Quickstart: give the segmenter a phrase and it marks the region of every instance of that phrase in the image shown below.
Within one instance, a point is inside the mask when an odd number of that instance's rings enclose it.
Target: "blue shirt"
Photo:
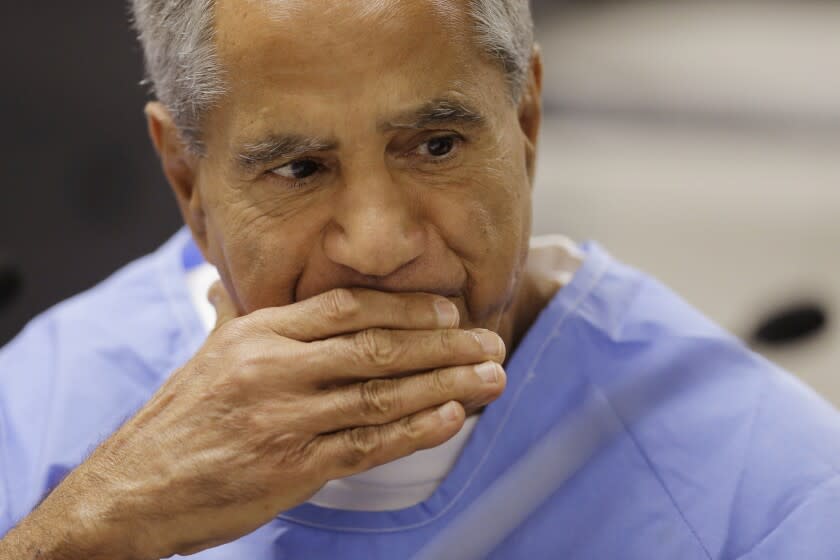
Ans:
[[[583,266],[542,312],[507,364],[508,386],[503,396],[486,409],[455,467],[430,499],[404,510],[385,512],[340,511],[305,504],[281,514],[272,522],[240,540],[190,557],[197,559],[441,558],[710,559],[840,559],[840,418],[836,410],[795,379],[753,353],[654,280],[613,260],[598,245],[588,244]],[[0,534],[4,534],[102,440],[142,406],[170,373],[191,357],[206,336],[185,289],[185,268],[193,258],[187,233],[182,230],[157,252],[130,265],[100,285],[40,315],[0,353]]]

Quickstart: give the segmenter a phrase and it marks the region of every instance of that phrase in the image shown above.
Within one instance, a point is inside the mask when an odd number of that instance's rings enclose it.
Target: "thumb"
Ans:
[[[208,299],[213,306],[216,312],[216,322],[213,331],[217,330],[224,324],[238,316],[237,310],[227,291],[220,281],[215,281],[211,286],[208,292]]]

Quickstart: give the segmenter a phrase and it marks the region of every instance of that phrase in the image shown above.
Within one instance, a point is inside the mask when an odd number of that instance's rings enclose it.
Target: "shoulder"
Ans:
[[[581,278],[589,284],[576,298],[561,302],[565,316],[551,345],[577,354],[572,366],[607,402],[651,471],[713,557],[738,558],[759,545],[784,550],[783,543],[808,538],[808,533],[823,525],[817,518],[840,506],[840,413],[792,376],[757,355],[655,280],[613,260],[596,247],[589,247],[590,256],[601,265]],[[840,538],[828,530],[821,537],[824,545],[840,550]]]
[[[108,435],[149,397],[171,371],[187,360],[199,343],[201,328],[193,314],[183,282],[179,249],[186,240],[184,232],[179,232],[159,250],[128,265],[95,287],[54,307],[32,320],[18,336],[0,351],[0,468],[6,481],[6,497],[0,489],[0,509],[12,518],[25,514],[46,489],[58,482],[65,472],[81,462],[88,451]]]
[[[171,361],[173,348],[165,346],[164,341],[190,335],[195,323],[183,283],[183,270],[180,266],[180,249],[186,241],[186,232],[180,231],[158,250],[129,264],[96,286],[51,308],[31,321],[15,339],[0,351],[0,383],[5,382],[19,365],[33,363],[58,371],[77,360],[113,359],[121,351],[126,352],[151,371],[156,371]]]

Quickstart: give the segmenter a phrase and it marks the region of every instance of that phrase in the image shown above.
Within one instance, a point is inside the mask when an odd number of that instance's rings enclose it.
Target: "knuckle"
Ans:
[[[407,318],[409,319],[413,317],[417,314],[418,306],[413,297],[404,297],[396,300],[399,302],[397,307],[398,311],[402,318]]]
[[[397,400],[395,393],[393,380],[370,380],[363,383],[359,384],[359,388],[361,405],[361,413],[366,418],[380,418],[388,415],[396,408]]]
[[[311,442],[286,434],[267,437],[262,448],[263,451],[262,456],[268,458],[272,467],[282,469],[286,471],[295,471],[303,469],[313,454],[307,445]]]
[[[363,361],[375,366],[384,366],[394,362],[395,346],[393,338],[385,331],[381,329],[369,329],[359,332],[356,336],[356,345]]]
[[[351,448],[366,456],[376,452],[380,446],[380,439],[375,430],[360,428],[349,430],[349,439]]]
[[[436,345],[441,353],[446,354],[450,354],[456,351],[456,342],[453,338],[455,331],[442,330],[437,333]]]
[[[433,390],[442,395],[448,395],[452,393],[455,388],[456,382],[455,376],[453,375],[451,370],[443,369],[433,371],[430,378]]]
[[[356,314],[359,310],[359,303],[357,297],[351,290],[344,288],[339,288],[326,293],[320,300],[320,311],[326,319],[336,321],[346,319]]]
[[[343,461],[346,467],[353,468],[357,468],[362,466],[370,461],[373,454],[377,452],[381,446],[380,438],[374,430],[362,428],[354,428],[345,432],[345,452],[343,455]]]
[[[239,344],[231,349],[228,354],[229,364],[227,371],[227,376],[231,381],[244,385],[249,385],[254,382],[262,382],[267,374],[275,369],[271,355],[258,345],[254,344],[249,345]]]
[[[239,342],[247,337],[250,326],[249,322],[244,318],[238,318],[230,321],[218,327],[212,335],[217,340],[224,346],[228,346]]]
[[[398,423],[398,429],[402,437],[408,440],[417,442],[415,441],[421,440],[424,435],[414,417],[410,416],[401,419]]]
[[[267,308],[263,308],[254,311],[240,318],[240,322],[247,324],[254,328],[259,328],[259,326],[270,322],[272,318],[272,314],[271,310]]]

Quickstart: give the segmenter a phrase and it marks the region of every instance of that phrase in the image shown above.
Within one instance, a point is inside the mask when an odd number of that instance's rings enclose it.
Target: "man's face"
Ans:
[[[472,36],[462,0],[350,1],[314,0],[220,0],[217,7],[217,47],[229,91],[204,122],[206,156],[196,161],[194,188],[179,194],[189,222],[208,260],[217,266],[228,291],[244,314],[264,307],[285,305],[337,287],[364,287],[389,291],[433,292],[448,296],[461,310],[461,326],[497,329],[515,294],[530,235],[530,179],[539,109],[515,107],[500,67],[480,54]]]

